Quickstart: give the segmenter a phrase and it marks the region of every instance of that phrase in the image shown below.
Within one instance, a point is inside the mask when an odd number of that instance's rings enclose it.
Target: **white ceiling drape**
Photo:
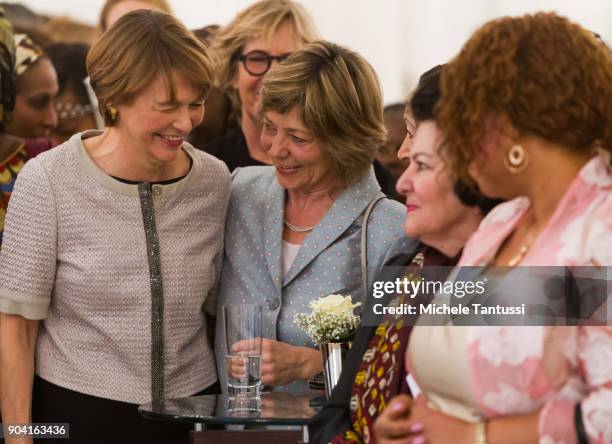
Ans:
[[[350,47],[365,56],[375,68],[381,80],[386,104],[403,100],[415,84],[420,74],[434,65],[443,63],[453,56],[476,28],[488,20],[505,15],[517,15],[540,10],[554,11],[567,16],[589,29],[598,32],[608,43],[612,42],[612,0],[300,0],[312,14],[324,38]],[[250,4],[254,0],[169,0],[177,16],[191,28],[198,28],[214,23],[224,25],[239,10]],[[68,15],[92,24],[97,23],[98,14],[105,0],[16,0],[38,12],[60,15]]]

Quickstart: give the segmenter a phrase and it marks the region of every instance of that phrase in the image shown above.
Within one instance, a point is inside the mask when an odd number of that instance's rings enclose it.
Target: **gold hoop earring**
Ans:
[[[507,152],[504,160],[504,164],[506,168],[510,173],[514,174],[518,174],[524,171],[527,166],[528,162],[528,155],[524,148],[520,145],[516,144],[511,147]]]
[[[112,106],[110,106],[108,110],[110,114],[111,120],[112,121],[114,122],[116,120],[118,112],[116,108]]]

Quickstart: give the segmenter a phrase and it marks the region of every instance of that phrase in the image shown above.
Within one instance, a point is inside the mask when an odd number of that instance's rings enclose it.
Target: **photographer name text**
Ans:
[[[425,305],[419,305],[403,304],[392,306],[386,306],[383,304],[374,304],[373,309],[374,314],[379,315],[453,315],[526,315],[526,305],[522,304],[518,306],[486,305],[476,303],[469,305],[457,304],[459,305],[438,304],[432,303]]]

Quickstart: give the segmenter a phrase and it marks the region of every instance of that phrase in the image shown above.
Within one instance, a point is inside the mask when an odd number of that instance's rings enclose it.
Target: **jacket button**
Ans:
[[[269,309],[272,310],[276,310],[280,305],[280,299],[278,298],[273,298],[269,303]]]

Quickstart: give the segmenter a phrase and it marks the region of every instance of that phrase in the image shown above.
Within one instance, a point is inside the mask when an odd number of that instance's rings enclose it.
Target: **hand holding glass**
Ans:
[[[261,377],[262,323],[262,306],[243,303],[242,305],[229,305],[223,307],[226,342],[226,364],[229,397],[241,397],[256,398],[260,397]]]

